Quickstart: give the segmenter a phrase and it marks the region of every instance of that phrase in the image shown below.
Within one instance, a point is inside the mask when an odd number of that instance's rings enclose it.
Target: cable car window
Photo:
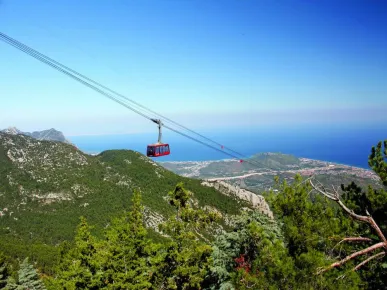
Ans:
[[[164,152],[163,147],[163,146],[158,147],[160,148],[160,154],[163,154],[163,150]]]
[[[156,154],[159,154],[159,149],[160,148],[156,147]]]
[[[167,145],[166,144],[164,148],[165,152],[169,152],[169,146]]]

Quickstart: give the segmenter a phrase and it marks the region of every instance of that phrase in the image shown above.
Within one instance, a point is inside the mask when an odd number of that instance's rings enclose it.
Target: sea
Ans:
[[[371,125],[353,124],[347,125],[329,124],[331,125],[323,124],[319,125],[298,125],[236,128],[231,129],[227,128],[197,131],[206,137],[246,157],[259,153],[274,152],[293,155],[297,157],[301,157],[338,163],[368,169],[368,159],[372,146],[376,146],[378,142],[387,139],[387,129],[382,125]],[[171,155],[153,158],[156,161],[202,161],[228,159],[236,157],[244,159],[235,153],[222,149],[220,145],[211,142],[187,131],[181,130],[182,133],[189,135],[198,140],[215,148],[210,148],[200,143],[171,131],[164,130],[162,141],[170,145]],[[97,154],[103,151],[113,149],[130,149],[146,154],[146,146],[157,141],[157,132],[156,133],[81,136],[68,137],[79,149],[88,154]],[[223,154],[227,152],[235,156]]]

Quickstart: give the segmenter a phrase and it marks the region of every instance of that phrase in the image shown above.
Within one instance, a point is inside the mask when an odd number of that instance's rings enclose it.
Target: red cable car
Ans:
[[[161,128],[162,124],[161,120],[151,119],[154,123],[158,124],[159,131],[158,142],[154,144],[151,144],[147,146],[147,156],[150,157],[158,157],[168,155],[170,154],[170,151],[169,144],[163,143],[161,141],[161,135],[162,137]]]

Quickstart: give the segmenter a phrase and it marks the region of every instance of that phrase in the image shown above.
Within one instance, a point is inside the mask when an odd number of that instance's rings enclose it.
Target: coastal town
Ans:
[[[164,167],[182,176],[201,179],[211,182],[218,181],[222,181],[248,188],[257,192],[270,189],[273,185],[274,181],[274,176],[279,176],[280,178],[291,182],[296,174],[306,177],[314,176],[323,182],[338,186],[342,183],[349,183],[353,181],[358,183],[365,188],[368,185],[378,186],[380,179],[373,171],[367,169],[341,164],[305,158],[297,158],[291,155],[276,153],[261,153],[258,158],[252,158],[255,166],[249,165],[241,165],[238,161],[229,159],[225,160],[203,161],[164,162],[160,163]]]

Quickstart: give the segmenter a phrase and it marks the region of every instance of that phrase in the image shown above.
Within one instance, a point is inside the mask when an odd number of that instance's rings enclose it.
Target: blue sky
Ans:
[[[262,126],[330,124],[344,123],[357,124],[373,124],[387,121],[387,5],[381,1],[356,0],[340,1],[246,1],[165,1],[88,1],[76,1],[0,0],[0,31],[32,47],[158,112],[193,129],[201,130]],[[0,42],[0,99],[1,105],[0,128],[14,125],[27,132],[54,127],[69,135],[107,134],[155,131],[154,124],[9,46]]]

